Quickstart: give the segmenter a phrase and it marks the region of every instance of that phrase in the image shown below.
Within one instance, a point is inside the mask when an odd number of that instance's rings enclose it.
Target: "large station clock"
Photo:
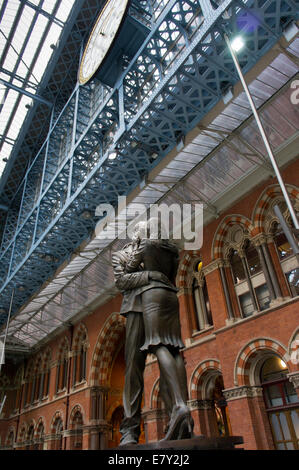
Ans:
[[[92,78],[99,68],[104,60],[119,30],[129,2],[129,0],[108,0],[99,15],[91,33],[83,54],[79,69],[79,83],[82,85],[88,82]]]

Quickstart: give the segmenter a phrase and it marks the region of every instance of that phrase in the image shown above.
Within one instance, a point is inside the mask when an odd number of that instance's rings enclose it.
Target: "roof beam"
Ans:
[[[24,4],[30,7],[39,13],[44,16],[51,21],[61,27],[63,27],[65,23],[58,19],[54,16],[50,14],[44,10],[39,6],[34,4],[28,0],[19,0],[21,4]]]
[[[7,80],[0,79],[0,83],[1,83],[7,87],[12,89],[31,98],[32,99],[51,107],[53,106],[53,104],[39,95],[35,95],[27,91],[23,88],[21,88],[11,83],[6,81]]]

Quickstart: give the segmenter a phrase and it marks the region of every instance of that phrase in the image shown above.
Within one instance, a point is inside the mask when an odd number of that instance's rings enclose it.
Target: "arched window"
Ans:
[[[36,442],[34,446],[34,449],[37,450],[43,450],[44,442],[44,426],[43,422],[40,422],[37,428],[36,437]]]
[[[82,444],[83,432],[82,428],[83,424],[83,420],[81,412],[79,410],[74,414],[72,422],[72,429],[74,430],[74,434],[72,438],[72,447],[74,450],[78,450],[82,449]]]
[[[202,266],[203,266],[201,261],[197,261],[195,265],[194,280],[193,278],[192,290],[195,314],[195,320],[196,330],[199,331],[203,330],[213,325],[212,315],[208,293],[206,282],[205,278],[202,271]]]
[[[14,402],[14,411],[18,411],[20,407],[21,396],[22,384],[23,377],[24,371],[23,367],[24,366],[20,367],[16,375],[14,382],[15,389]]]
[[[290,292],[293,297],[299,295],[299,273],[298,262],[291,246],[280,224],[276,221],[272,224],[271,231],[276,249],[281,265],[283,271],[286,277]],[[293,224],[290,222],[289,224],[291,229],[293,228]]]
[[[299,399],[295,389],[287,376],[288,370],[286,364],[277,356],[272,356],[265,360],[260,372],[260,379],[263,390],[264,399],[271,427],[275,447],[279,450],[289,450],[294,449],[299,450]]]
[[[11,430],[8,435],[8,436],[6,440],[6,448],[13,448],[14,444],[14,432],[15,431]]]
[[[58,360],[57,368],[56,383],[56,393],[65,390],[67,386],[68,369],[69,361],[68,356],[69,358],[69,349],[68,340],[65,338],[62,345],[62,349],[59,355]]]
[[[32,397],[31,402],[39,401],[48,396],[49,391],[50,375],[51,370],[50,365],[51,351],[47,350],[45,354],[38,357],[36,363],[35,374],[33,378],[32,391]]]
[[[258,253],[258,249],[247,238],[238,250],[234,249],[231,249],[228,257],[231,268],[232,276],[235,285],[235,289],[237,296],[241,312],[243,317],[247,317],[251,315],[256,311],[261,311],[269,308],[271,299],[269,289],[266,280],[266,276],[262,264],[263,256],[262,252]]]
[[[221,375],[216,377],[214,384],[214,389],[212,394],[213,406],[216,417],[217,428],[220,436],[227,436],[231,435],[231,427],[227,407],[227,403],[225,398],[223,394],[224,386],[223,379]]]
[[[86,380],[86,365],[87,343],[87,335],[85,330],[79,332],[79,338],[77,339],[77,343],[75,349],[74,361],[73,366],[73,385],[78,384]]]
[[[28,450],[33,449],[34,431],[34,426],[35,425],[31,424],[28,429],[26,441],[26,450]]]
[[[54,425],[55,443],[55,450],[62,450],[63,446],[63,423],[61,418],[59,416],[55,421]]]

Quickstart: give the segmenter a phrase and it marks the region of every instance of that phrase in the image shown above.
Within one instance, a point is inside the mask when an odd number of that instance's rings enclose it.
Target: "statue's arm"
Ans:
[[[149,271],[139,271],[135,272],[127,273],[125,267],[125,261],[120,253],[116,253],[112,255],[112,264],[114,272],[115,282],[117,288],[122,291],[130,290],[135,288],[140,287],[147,285],[150,281],[149,280]]]

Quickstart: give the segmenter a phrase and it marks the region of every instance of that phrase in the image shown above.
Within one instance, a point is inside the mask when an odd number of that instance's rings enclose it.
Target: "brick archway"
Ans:
[[[63,413],[60,411],[56,411],[52,418],[50,426],[50,432],[51,434],[55,434],[56,432],[56,424],[59,419],[63,422],[61,423],[65,422],[63,420]]]
[[[118,346],[121,337],[125,329],[125,318],[118,313],[113,313],[105,323],[98,337],[94,351],[91,365],[90,378],[90,386],[104,385],[108,385],[111,366],[113,362],[115,352]]]
[[[259,198],[254,208],[253,212],[252,217],[254,228],[252,235],[256,235],[265,231],[264,223],[266,218],[266,214],[270,206],[271,201],[279,196],[282,198],[281,191],[279,185],[271,185],[265,189]],[[299,205],[299,190],[294,186],[289,184],[285,184],[290,198],[298,202]]]
[[[34,435],[34,439],[36,439],[40,436],[38,436],[38,431],[41,423],[43,425],[44,429],[44,434],[45,432],[45,421],[43,417],[40,417],[37,422],[35,428]]]
[[[77,412],[78,412],[81,414],[82,418],[82,422],[84,423],[84,414],[82,406],[79,404],[78,404],[74,406],[73,407],[71,411],[69,419],[69,423],[68,427],[70,428],[72,427],[74,423],[74,419]]]
[[[74,351],[78,350],[83,338],[87,338],[85,339],[88,340],[88,334],[86,326],[82,323],[81,322],[75,334],[72,348]]]
[[[233,225],[239,225],[243,227],[247,230],[250,236],[253,232],[254,227],[251,221],[243,215],[236,214],[234,215],[229,215],[224,218],[219,225],[216,231],[213,239],[212,246],[211,256],[213,260],[216,259],[223,258],[223,250],[224,242],[228,232],[228,228]]]
[[[253,340],[252,340],[243,347],[239,353],[236,360],[234,370],[234,380],[235,386],[254,385],[250,383],[250,372],[254,363],[258,356],[262,351],[267,352],[272,352],[277,355],[286,363],[290,371],[292,368],[289,355],[286,348],[282,344],[277,341],[270,338],[258,338]]]
[[[194,250],[187,253],[184,253],[180,262],[179,265],[177,277],[177,287],[180,288],[188,287],[188,274],[190,270],[192,263],[195,259],[200,257],[200,250]]]
[[[220,361],[217,359],[208,359],[198,364],[198,365],[193,372],[190,379],[189,388],[189,395],[190,399],[197,399],[202,398],[199,394],[201,394],[201,386],[203,381],[203,377],[210,371],[217,372],[222,375]]]
[[[14,445],[16,433],[16,430],[14,426],[10,426],[7,432],[5,442],[5,446],[11,445],[11,448]],[[12,441],[12,442],[9,441],[13,440]],[[11,438],[12,436],[12,440]]]

